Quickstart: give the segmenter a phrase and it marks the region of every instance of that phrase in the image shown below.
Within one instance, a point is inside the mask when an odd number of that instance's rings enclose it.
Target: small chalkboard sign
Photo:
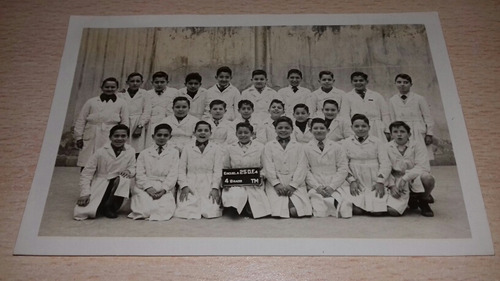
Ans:
[[[236,168],[234,169],[223,169],[223,174],[222,179],[223,187],[235,186],[256,185],[261,185],[260,168]]]

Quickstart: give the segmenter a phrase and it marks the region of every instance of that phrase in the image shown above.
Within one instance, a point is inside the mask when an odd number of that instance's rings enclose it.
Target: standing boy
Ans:
[[[281,96],[274,90],[267,86],[267,73],[263,70],[254,70],[252,73],[252,78],[251,80],[253,84],[252,86],[242,92],[241,99],[251,101],[254,105],[255,119],[262,120],[266,119],[269,115],[268,108],[272,100],[277,99],[282,100]]]
[[[321,111],[325,100],[330,99],[335,100],[341,107],[342,100],[345,92],[341,90],[334,87],[333,85],[335,81],[334,74],[330,71],[321,71],[319,74],[319,78],[318,82],[320,83],[321,87],[313,92],[312,94],[315,103],[313,107],[311,107],[311,111],[314,117],[322,117],[322,113]]]
[[[289,83],[289,86],[281,89],[278,92],[284,102],[287,106],[287,110],[285,111],[285,115],[289,117],[293,117],[293,109],[295,105],[300,104],[306,104],[310,108],[315,108],[315,97],[312,95],[310,90],[306,88],[300,86],[302,79],[302,72],[297,69],[290,69],[287,75],[287,79]]]
[[[185,85],[186,87],[179,89],[177,96],[185,97],[189,100],[190,104],[190,109],[189,113],[196,118],[201,119],[204,115],[208,115],[209,100],[207,90],[201,87],[202,83],[202,76],[198,73],[189,73],[185,79]]]
[[[227,111],[225,115],[225,119],[229,121],[233,121],[237,115],[237,106],[239,101],[241,97],[240,91],[234,86],[230,82],[232,78],[232,71],[228,66],[224,66],[217,69],[216,73],[216,77],[217,82],[215,85],[208,89],[208,96],[209,102],[217,99],[225,102]],[[211,116],[205,116],[205,119],[209,119]]]
[[[181,152],[183,147],[188,143],[190,143],[192,138],[196,123],[200,120],[199,119],[189,114],[190,106],[189,100],[185,97],[176,97],[173,101],[173,110],[174,114],[166,117],[160,122],[170,125],[172,129],[170,142],[174,148],[178,149],[179,152]]]

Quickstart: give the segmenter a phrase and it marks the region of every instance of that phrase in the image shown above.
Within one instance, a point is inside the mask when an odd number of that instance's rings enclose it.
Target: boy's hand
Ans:
[[[286,190],[284,186],[280,183],[274,186],[274,187],[276,191],[279,196],[287,196],[286,194]]]
[[[154,197],[152,198],[155,200],[160,199],[163,195],[167,193],[166,190],[163,189],[155,193]]]
[[[361,187],[360,189],[358,182],[356,181],[354,181],[350,183],[350,192],[352,196],[356,196],[360,195],[361,191]]]
[[[84,207],[88,205],[90,201],[90,195],[84,195],[86,196],[81,196],[78,198],[77,205],[81,207]]]
[[[433,137],[430,135],[425,135],[425,141],[424,139],[426,146],[427,144],[427,146],[432,144],[433,142]]]
[[[193,191],[188,187],[187,186],[183,188],[182,187],[181,192],[179,196],[179,199],[182,203],[184,200],[188,200],[188,194],[190,193],[194,195]]]
[[[132,134],[133,139],[134,138],[137,138],[141,136],[142,131],[142,127],[136,127],[136,128]]]
[[[127,170],[123,170],[125,171],[120,172],[120,176],[124,177],[125,178],[131,178],[131,173]]]
[[[407,184],[407,181],[403,179],[401,179],[398,185],[398,189],[399,193],[404,194],[406,193],[405,188]]]
[[[156,190],[152,187],[150,187],[145,190],[148,194],[149,195],[154,199],[155,199]]]
[[[385,194],[384,185],[381,183],[375,183],[372,188],[372,191],[375,190],[375,196],[381,198],[383,198]]]
[[[329,186],[325,187],[323,191],[324,193],[325,194],[321,194],[326,198],[327,197],[331,197],[334,191],[335,190],[331,187],[327,187]]]
[[[83,147],[83,139],[80,139],[76,141],[76,146],[78,149],[82,149]]]
[[[220,190],[213,187],[209,194],[209,199],[212,198],[213,205],[214,204],[220,204],[221,198],[220,194]]]
[[[389,187],[389,189],[391,196],[397,199],[398,199],[402,196],[401,195],[399,191],[399,187],[398,189],[396,186],[393,186]]]
[[[284,187],[286,192],[286,196],[292,196],[293,194],[296,190],[296,189],[289,185],[288,185]]]

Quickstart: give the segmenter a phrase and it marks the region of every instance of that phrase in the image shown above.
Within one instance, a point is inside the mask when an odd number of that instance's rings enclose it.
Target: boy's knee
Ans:
[[[424,186],[424,188],[430,188],[434,187],[435,181],[434,177],[429,173],[423,173],[420,177],[421,181]]]

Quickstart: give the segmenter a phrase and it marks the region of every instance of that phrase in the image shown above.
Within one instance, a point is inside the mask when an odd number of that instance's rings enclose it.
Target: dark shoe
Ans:
[[[421,215],[425,216],[426,217],[433,217],[434,215],[434,214],[428,203],[421,200],[418,205],[421,211]]]
[[[408,205],[409,209],[414,210],[418,208],[418,198],[414,196],[410,196],[408,203]]]
[[[108,218],[113,218],[113,219],[118,217],[117,213],[113,211],[109,210],[108,210],[104,212],[104,216]]]
[[[432,195],[429,195],[428,202],[430,204],[434,203],[434,199]]]

